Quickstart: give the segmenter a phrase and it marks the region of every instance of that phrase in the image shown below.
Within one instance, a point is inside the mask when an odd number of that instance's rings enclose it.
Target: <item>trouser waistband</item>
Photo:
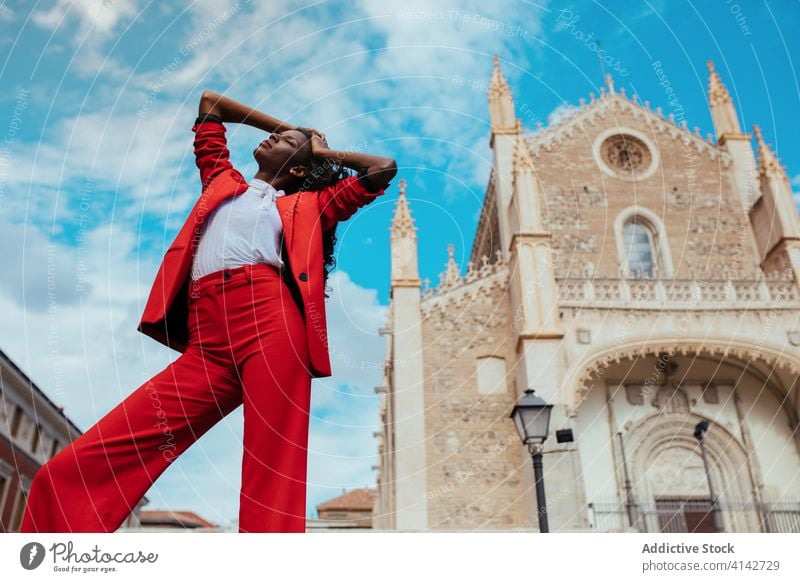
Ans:
[[[194,294],[210,286],[231,284],[235,282],[244,281],[249,281],[256,277],[273,276],[281,277],[280,270],[273,265],[265,263],[258,263],[254,264],[247,264],[233,268],[227,268],[216,271],[203,276],[196,280],[191,280],[189,284],[189,291]]]

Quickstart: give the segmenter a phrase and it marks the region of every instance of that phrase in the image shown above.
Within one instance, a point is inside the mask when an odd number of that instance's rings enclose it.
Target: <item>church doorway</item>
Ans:
[[[655,502],[655,507],[658,517],[659,531],[663,533],[715,533],[713,518],[711,500],[707,498],[689,497],[656,497]]]

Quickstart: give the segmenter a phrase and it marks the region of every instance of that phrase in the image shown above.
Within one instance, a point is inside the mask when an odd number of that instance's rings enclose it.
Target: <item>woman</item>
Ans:
[[[394,159],[362,153],[330,150],[321,132],[288,124],[212,91],[204,91],[193,128],[195,160],[200,171],[202,194],[164,257],[137,329],[181,353],[180,357],[132,393],[92,427],[46,463],[33,480],[20,532],[115,532],[170,463],[227,414],[243,403],[244,438],[239,518],[239,532],[305,532],[306,465],[311,378],[331,375],[324,304],[328,269],[331,265],[336,225],[382,194],[398,170]],[[225,136],[225,123],[245,123],[272,133],[252,151],[259,170],[249,182],[231,164]],[[348,175],[343,168],[358,169],[357,175]]]

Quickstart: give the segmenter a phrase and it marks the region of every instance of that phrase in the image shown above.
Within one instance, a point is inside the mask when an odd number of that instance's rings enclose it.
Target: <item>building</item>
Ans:
[[[306,532],[329,531],[342,531],[346,530],[357,531],[363,531],[372,529],[372,518],[377,492],[374,488],[365,487],[347,491],[343,489],[343,493],[316,506],[318,515],[317,519],[306,518]]]
[[[509,413],[527,387],[554,406],[544,456],[546,498],[551,531],[706,531],[712,528],[709,485],[694,428],[699,421],[709,421],[705,442],[710,474],[725,531],[749,532],[800,531],[800,393],[797,382],[800,365],[800,221],[785,170],[757,127],[745,134],[728,91],[710,61],[708,98],[716,137],[689,130],[680,103],[673,98],[669,113],[617,88],[609,75],[601,89],[545,127],[526,102],[518,119],[512,95],[496,56],[488,95],[493,163],[466,273],[462,274],[451,245],[439,283],[432,289],[419,278],[417,258],[424,236],[414,223],[403,180],[391,227],[391,300],[388,322],[381,422],[375,528],[409,531],[446,530],[538,530],[536,499],[530,453],[521,444]],[[572,429],[574,442],[560,443],[552,435],[559,429]]]
[[[0,349],[0,532],[17,532],[23,516],[28,493],[34,476],[40,467],[82,433],[64,413],[63,406],[58,406]],[[142,506],[149,502],[145,496],[121,527],[129,527],[138,523],[138,514]]]
[[[206,520],[193,511],[151,510],[140,510],[138,523],[133,525],[121,527],[116,531],[134,533],[138,532],[195,533],[225,532],[225,528]]]

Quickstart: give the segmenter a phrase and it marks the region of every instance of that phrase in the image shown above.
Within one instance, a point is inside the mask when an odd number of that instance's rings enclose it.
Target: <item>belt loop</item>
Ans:
[[[252,271],[253,265],[251,264],[244,264],[244,271],[246,275],[246,281],[248,282],[252,281]]]

